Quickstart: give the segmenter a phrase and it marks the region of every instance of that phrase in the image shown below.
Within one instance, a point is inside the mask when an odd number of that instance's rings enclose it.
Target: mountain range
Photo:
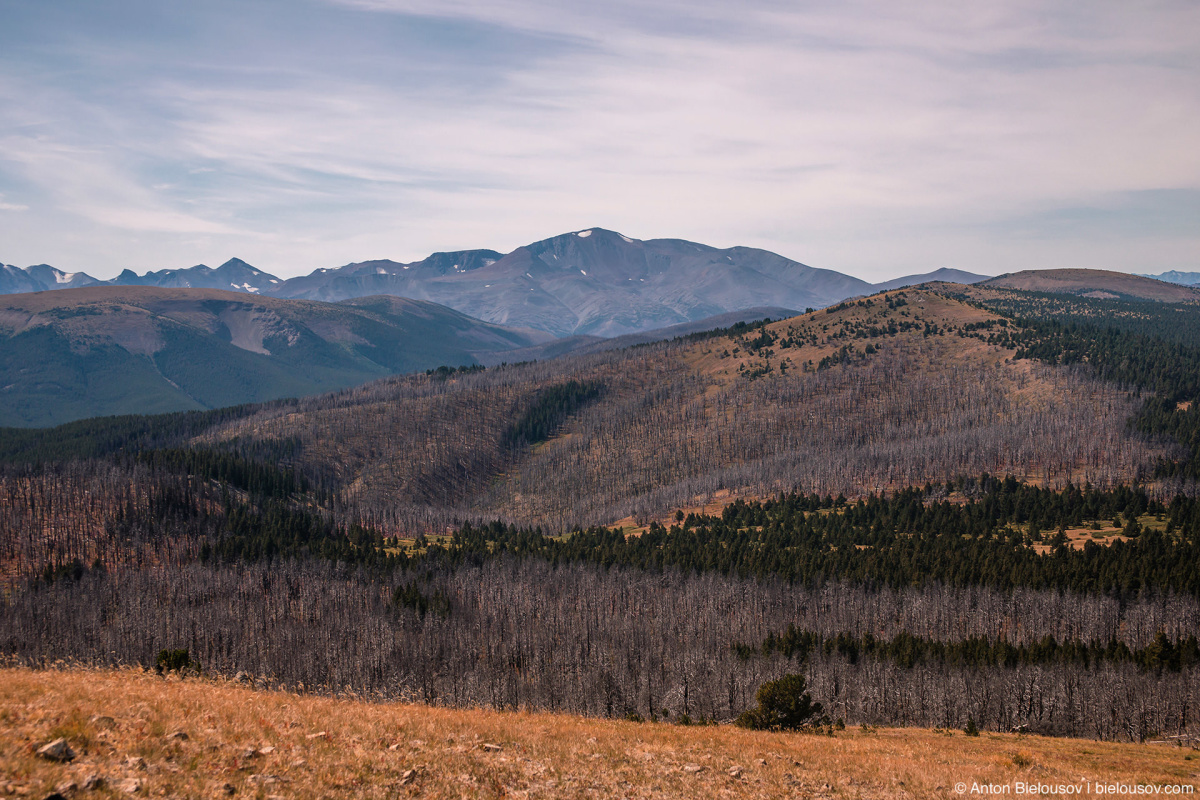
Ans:
[[[1187,272],[1172,270],[1155,275],[1151,274],[1141,274],[1142,277],[1152,278],[1163,281],[1173,283],[1191,286],[1200,285],[1200,272]]]
[[[503,254],[489,249],[436,253],[418,262],[366,261],[283,280],[235,258],[215,269],[204,266],[136,274],[127,269],[109,282],[43,265],[0,268],[0,369],[0,426],[45,426],[91,416],[204,409],[340,390],[386,376],[436,368],[541,361],[569,354],[586,355],[766,318],[779,319],[882,291],[936,282],[1008,291],[1068,294],[1085,299],[1153,300],[1189,306],[1200,301],[1200,290],[1142,276],[1093,270],[1024,271],[990,278],[949,268],[873,284],[830,270],[814,268],[764,250],[742,247],[722,249],[676,239],[637,240],[595,227],[554,237]]]
[[[486,249],[437,253],[410,264],[386,260],[357,262],[284,280],[234,258],[214,270],[204,265],[183,269],[154,271],[140,276],[127,269],[111,281],[99,281],[83,272],[67,273],[46,265],[0,268],[0,295],[99,285],[218,289],[265,296],[335,302],[372,295],[391,295],[435,302],[490,323],[539,329],[558,336],[583,335],[613,337],[702,320],[720,314],[767,306],[799,309],[828,306],[849,297],[935,280],[975,283],[986,276],[948,269],[874,284],[831,270],[815,268],[765,250],[745,247],[722,248],[676,239],[636,240],[603,228],[592,228],[544,239],[504,254]]]

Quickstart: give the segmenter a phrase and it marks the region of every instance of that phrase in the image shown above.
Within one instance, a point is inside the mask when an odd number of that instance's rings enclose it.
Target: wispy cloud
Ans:
[[[8,35],[0,31],[0,175],[7,204],[30,206],[25,227],[0,220],[0,236],[25,259],[108,269],[219,261],[234,253],[284,275],[367,257],[416,258],[432,250],[471,246],[512,247],[544,235],[601,223],[639,237],[672,236],[767,247],[806,262],[875,277],[945,265],[994,272],[1026,266],[1104,266],[1135,271],[1192,266],[1200,234],[1185,225],[1164,226],[1120,200],[1148,192],[1179,198],[1200,190],[1200,154],[1193,141],[1200,122],[1200,9],[1186,1],[1135,9],[1116,3],[1019,2],[964,4],[724,2],[333,0],[306,3],[198,4],[185,8],[122,0],[117,21],[102,21],[81,2],[67,19],[21,0]],[[1079,208],[1109,208],[1125,222],[1083,213],[1069,225],[1053,223]],[[44,237],[57,226],[74,228],[75,237]]]

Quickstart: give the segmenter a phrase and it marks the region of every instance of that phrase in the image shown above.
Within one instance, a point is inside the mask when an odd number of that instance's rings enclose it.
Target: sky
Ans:
[[[1200,2],[963,1],[935,2],[760,0],[192,0],[5,0],[0,5],[0,262],[24,266],[41,262],[106,279],[120,272],[219,264],[235,256],[283,278],[375,257],[411,262],[437,251],[488,247],[502,252],[561,233],[600,225],[635,238],[683,238],[721,247],[752,246],[873,281],[947,266],[987,274],[1037,268],[1090,267],[1136,272],[1200,271]]]

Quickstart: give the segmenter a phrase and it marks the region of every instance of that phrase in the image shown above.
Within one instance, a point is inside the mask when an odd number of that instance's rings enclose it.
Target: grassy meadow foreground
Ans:
[[[751,732],[728,726],[685,726],[590,719],[559,714],[447,709],[255,690],[234,682],[160,676],[136,670],[99,671],[0,669],[0,793],[41,798],[56,790],[77,796],[266,797],[817,797],[860,798],[956,797],[956,784],[1096,784],[1194,786],[1200,773],[1200,752],[1170,744],[1137,745],[989,733],[974,738],[957,731],[852,728],[829,736]],[[76,757],[60,764],[35,755],[38,747],[65,736]]]

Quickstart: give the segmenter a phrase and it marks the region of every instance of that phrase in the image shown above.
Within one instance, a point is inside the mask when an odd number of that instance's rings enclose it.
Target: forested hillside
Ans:
[[[213,290],[106,286],[7,296],[0,304],[0,426],[46,426],[94,416],[204,409],[317,393],[358,384],[386,375],[451,364],[477,364],[475,353],[526,347],[544,341],[549,336],[484,323],[435,304],[392,297],[361,298],[347,305],[283,300]]]
[[[592,715],[731,720],[750,706],[759,684],[788,673],[804,673],[816,698],[846,723],[963,726],[1124,739],[1200,734],[1193,710],[1200,701],[1200,519],[1187,429],[1143,424],[1169,398],[1169,420],[1189,412],[1192,348],[1142,331],[1094,329],[909,288],[766,324],[744,324],[619,351],[497,367],[440,368],[315,398],[201,413],[79,422],[59,429],[7,432],[0,443],[0,563],[8,590],[0,623],[0,651],[31,663],[60,658],[151,664],[159,650],[185,649],[208,670],[265,674],[293,686],[349,687],[443,704],[568,710]]]
[[[1102,484],[1133,480],[1170,451],[1125,429],[1137,402],[1117,387],[1098,382],[1083,369],[1046,368],[998,345],[1008,330],[1006,319],[926,291],[887,294],[783,321],[626,350],[463,374],[397,379],[279,409],[269,407],[204,437],[208,446],[242,446],[287,440],[293,452],[288,462],[332,490],[340,502],[387,531],[413,532],[476,517],[561,527],[648,519],[684,506],[702,506],[733,494],[764,495],[795,488],[851,496],[990,471],[1060,485],[1069,480]],[[513,421],[571,380],[597,385],[597,396],[573,410],[548,442],[513,448],[506,432]]]
[[[180,485],[162,485],[113,528],[90,568],[82,559],[45,572],[9,602],[0,624],[0,649],[35,662],[63,658],[150,663],[161,649],[184,647],[206,668],[229,675],[244,670],[295,686],[343,686],[455,705],[559,709],[594,715],[729,720],[749,706],[760,683],[790,672],[804,672],[819,699],[849,723],[961,727],[969,717],[985,728],[1140,740],[1156,734],[1193,735],[1200,618],[1200,506],[1188,500],[1161,507],[1140,492],[1037,491],[1008,480],[914,492],[864,503],[796,496],[728,507],[720,517],[695,516],[635,538],[598,528],[558,538],[497,525],[463,528],[448,539],[400,543],[365,528],[337,529],[299,510],[284,513],[265,486],[253,504],[208,501],[186,508]],[[1118,544],[1068,547],[1062,534],[1041,529],[1102,522],[1094,514],[1125,520]]]
[[[1035,359],[1044,363],[1066,365],[1087,365],[1092,372],[1109,381],[1131,387],[1147,395],[1130,423],[1135,429],[1151,436],[1172,439],[1187,449],[1187,457],[1162,459],[1154,470],[1157,477],[1196,479],[1200,474],[1200,378],[1200,314],[1194,304],[1172,304],[1106,299],[1076,299],[1064,295],[1000,291],[977,287],[950,290],[951,295],[971,299],[979,305],[1015,317],[1016,324],[1004,343],[1017,349],[1017,357]]]

